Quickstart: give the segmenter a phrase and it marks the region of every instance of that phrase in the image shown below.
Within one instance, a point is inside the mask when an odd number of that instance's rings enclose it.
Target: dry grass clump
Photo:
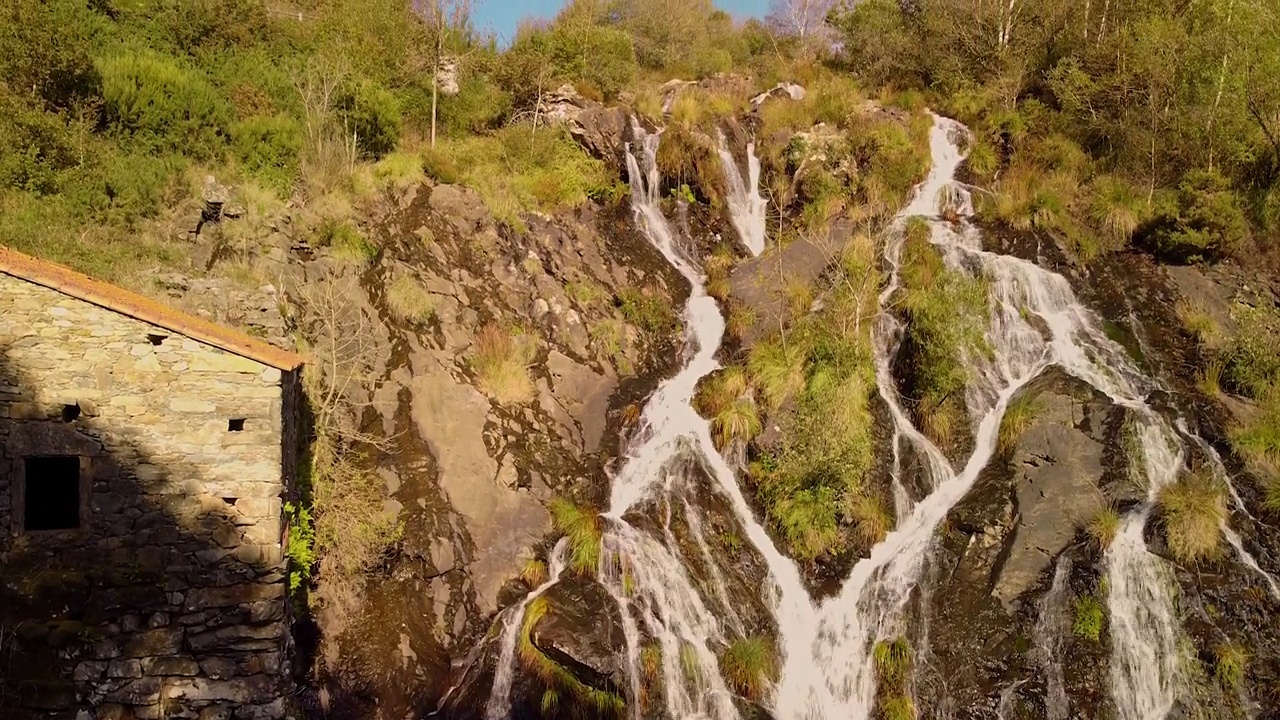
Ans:
[[[760,700],[765,696],[770,682],[776,677],[778,670],[777,656],[772,644],[767,638],[760,636],[752,636],[733,641],[720,657],[720,669],[727,683],[736,691],[749,699]]]
[[[530,372],[535,350],[535,346],[532,340],[523,336],[518,336],[497,324],[491,323],[480,330],[474,345],[470,365],[476,376],[477,383],[482,392],[503,405],[528,403],[534,399],[536,391]]]
[[[419,281],[408,275],[400,275],[387,287],[386,298],[389,311],[400,321],[419,324],[428,322],[435,314],[434,300],[431,294]]]
[[[861,492],[849,494],[845,499],[844,514],[853,522],[855,535],[866,547],[870,547],[882,541],[895,524],[895,518],[891,509],[880,497]]]
[[[1171,553],[1179,562],[1194,562],[1214,555],[1218,550],[1220,539],[1220,527],[1226,516],[1225,492],[1222,483],[1209,472],[1204,471],[1185,474],[1162,490],[1159,496],[1159,508],[1167,542]]]
[[[1223,339],[1223,333],[1214,317],[1199,303],[1193,299],[1183,298],[1176,303],[1175,308],[1176,314],[1183,326],[1200,344],[1211,347],[1219,345]]]
[[[1118,533],[1121,522],[1121,517],[1118,511],[1114,506],[1109,505],[1100,509],[1086,524],[1084,528],[1086,533],[1099,550],[1105,551],[1114,540]]]

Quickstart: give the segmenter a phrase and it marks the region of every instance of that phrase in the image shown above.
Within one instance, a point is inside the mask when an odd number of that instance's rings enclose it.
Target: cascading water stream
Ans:
[[[1102,330],[1102,322],[1076,299],[1067,280],[1031,262],[982,250],[980,232],[966,220],[972,212],[968,191],[953,179],[963,157],[956,140],[968,130],[951,120],[935,117],[931,137],[933,169],[887,233],[885,257],[889,272],[873,341],[878,389],[893,422],[893,481],[898,525],[855,566],[837,594],[818,606],[811,603],[795,564],[777,549],[738,488],[733,466],[714,448],[709,423],[691,407],[697,382],[720,366],[716,359],[725,321],[704,288],[701,271],[682,251],[660,207],[660,182],[655,157],[661,133],[647,134],[636,125],[626,153],[633,208],[640,229],[692,287],[684,313],[689,354],[681,371],[661,384],[647,402],[623,465],[613,479],[599,577],[621,610],[632,699],[642,695],[640,646],[645,637],[659,647],[665,711],[672,719],[728,720],[739,716],[717,665],[716,649],[741,627],[718,571],[713,571],[706,598],[689,571],[689,551],[706,563],[709,554],[693,497],[694,474],[705,474],[713,490],[728,499],[735,518],[769,570],[760,598],[773,612],[783,666],[772,700],[779,720],[863,720],[873,715],[876,691],[873,651],[876,643],[906,634],[905,609],[920,586],[939,526],[993,456],[1002,415],[1014,394],[1052,365],[1098,389],[1135,417],[1148,498],[1127,516],[1105,556],[1112,644],[1111,687],[1120,720],[1154,720],[1165,717],[1181,694],[1181,630],[1174,611],[1175,584],[1166,562],[1148,551],[1142,533],[1158,493],[1185,468],[1185,453],[1177,432],[1144,400],[1155,386]],[[935,245],[949,267],[983,276],[989,289],[988,350],[963,359],[974,369],[965,399],[973,421],[973,452],[959,468],[912,423],[889,371],[904,327],[886,308],[900,288],[899,265],[907,218],[925,216]],[[1066,717],[1066,702],[1051,640],[1040,637],[1037,646],[1048,681],[1050,718]],[[913,502],[900,481],[904,450],[912,451],[929,480],[925,496]],[[651,501],[666,509],[665,526],[656,534],[629,520],[629,512],[647,510]],[[1049,596],[1043,602],[1041,624],[1049,623],[1065,589],[1066,572],[1060,559]],[[680,548],[672,531],[671,509],[679,507],[696,542],[691,551]],[[507,623],[500,662],[510,666],[525,600]],[[494,703],[510,694],[509,670],[501,667],[487,717],[495,720]],[[749,244],[751,213],[748,203],[734,208],[735,226]],[[944,199],[961,218],[951,223],[938,215]],[[632,702],[631,717],[640,718],[639,702]]]
[[[639,227],[670,263],[690,282],[691,290],[684,315],[692,355],[680,372],[660,385],[646,405],[641,418],[642,429],[627,453],[627,460],[613,481],[602,571],[606,586],[625,611],[638,614],[648,634],[659,642],[666,708],[672,718],[735,718],[739,716],[720,674],[712,644],[727,640],[717,617],[737,615],[731,608],[709,608],[679,559],[679,549],[665,544],[626,521],[628,511],[658,494],[667,493],[666,501],[686,483],[683,478],[671,482],[670,474],[687,472],[690,458],[728,499],[743,530],[771,569],[763,600],[774,610],[785,652],[795,652],[785,640],[810,636],[811,606],[795,565],[776,549],[764,528],[756,521],[736,482],[735,473],[713,444],[709,424],[691,405],[697,382],[720,366],[715,358],[725,327],[716,302],[705,293],[701,271],[680,251],[674,231],[660,210],[660,179],[655,158],[660,134],[649,135],[634,125],[635,142],[628,147],[627,159],[633,206]],[[691,531],[701,533],[697,521],[689,523]],[[638,685],[633,662],[632,686]],[[623,568],[617,573],[603,566]]]
[[[727,189],[727,200],[732,222],[744,245],[753,256],[758,256],[764,249],[766,237],[766,202],[759,192],[760,162],[755,153],[755,145],[751,142],[747,143],[746,152],[748,176],[744,181],[735,159],[729,149],[723,132],[717,130],[718,153],[725,176]]]
[[[1068,599],[1068,583],[1072,562],[1066,553],[1059,555],[1050,588],[1039,602],[1040,616],[1033,633],[1034,654],[1045,680],[1045,720],[1069,720],[1070,706],[1065,687],[1064,673],[1059,656],[1063,640],[1071,631],[1070,609]]]
[[[510,696],[515,673],[515,655],[525,611],[530,603],[557,583],[564,568],[567,552],[567,540],[561,539],[554,548],[550,557],[548,579],[536,588],[517,605],[507,612],[507,620],[503,628],[499,650],[499,657],[495,666],[495,675],[485,711],[485,720],[504,720],[510,716],[511,702]]]

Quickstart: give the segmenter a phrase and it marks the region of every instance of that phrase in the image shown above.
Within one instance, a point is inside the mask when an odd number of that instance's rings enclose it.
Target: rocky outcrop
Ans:
[[[1103,432],[1110,404],[1081,382],[1060,381],[1042,389],[1030,388],[1035,418],[1014,444],[1008,460],[1013,476],[1011,499],[1013,507],[1012,537],[1002,539],[1003,560],[995,570],[991,593],[1007,607],[1040,582],[1050,564],[1077,536],[1079,527],[1107,505],[1101,489],[1103,474],[1104,439]]]
[[[586,685],[611,692],[623,692],[628,686],[626,659],[626,640],[615,602],[599,584],[587,579],[567,578],[551,588],[546,594],[548,613],[533,629],[531,638],[534,644],[548,656],[567,669]]]

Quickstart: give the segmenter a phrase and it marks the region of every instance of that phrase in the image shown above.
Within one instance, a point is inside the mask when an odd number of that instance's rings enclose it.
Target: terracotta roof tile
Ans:
[[[276,347],[246,334],[183,312],[146,297],[89,277],[64,266],[32,257],[0,245],[0,272],[49,288],[118,313],[161,327],[232,353],[284,371],[293,371],[305,363],[302,356]]]

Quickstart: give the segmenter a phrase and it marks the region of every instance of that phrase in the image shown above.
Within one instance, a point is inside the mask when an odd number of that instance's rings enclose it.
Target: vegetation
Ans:
[[[1279,213],[1280,137],[1280,34],[1246,29],[1277,26],[1276,8],[1265,3],[1242,6],[1229,0],[1216,0],[1191,7],[1167,0],[1122,8],[1095,8],[1054,0],[1010,11],[1000,3],[980,7],[939,0],[904,5],[890,0],[872,0],[840,6],[830,19],[839,30],[848,65],[867,83],[926,90],[936,105],[970,125],[976,136],[969,167],[981,183],[1003,168],[983,212],[1001,222],[1054,235],[1085,260],[1133,242],[1172,261],[1216,260],[1255,245],[1272,254]]]
[[[554,498],[549,507],[555,528],[568,539],[569,559],[568,568],[574,572],[583,575],[593,575],[598,568],[601,556],[601,544],[603,533],[603,521],[593,509],[577,505],[570,501],[562,498]]]
[[[476,338],[470,361],[478,385],[482,391],[500,404],[523,404],[533,400],[536,392],[529,370],[536,349],[532,339],[492,323],[482,328]]]
[[[1084,595],[1077,598],[1074,605],[1075,609],[1075,617],[1073,625],[1073,632],[1075,636],[1094,642],[1099,642],[1106,622],[1105,607],[1094,595]]]
[[[675,315],[668,298],[648,289],[624,288],[619,294],[620,308],[625,319],[650,335],[659,336],[669,332],[675,325]]]
[[[518,637],[517,653],[522,665],[542,682],[544,689],[542,700],[544,711],[562,708],[568,703],[591,712],[593,717],[620,717],[625,710],[625,702],[618,694],[583,683],[570,670],[542,651],[536,643],[536,628],[551,607],[545,596],[539,596],[528,603]]]
[[[878,691],[881,715],[888,720],[914,720],[916,713],[914,703],[908,693],[908,685],[910,681],[913,661],[910,646],[905,637],[900,636],[891,640],[877,642],[873,650],[873,660],[879,684]]]
[[[1096,545],[1099,550],[1104,551],[1110,546],[1118,533],[1121,522],[1121,517],[1117,509],[1112,504],[1098,510],[1085,526],[1085,531],[1091,541]]]
[[[1209,470],[1185,474],[1161,490],[1159,497],[1159,509],[1167,543],[1173,556],[1181,562],[1192,562],[1211,556],[1217,552],[1220,540],[1220,527],[1226,516],[1225,487]]]
[[[1232,689],[1238,688],[1243,680],[1248,658],[1245,650],[1241,645],[1231,642],[1225,642],[1220,644],[1213,649],[1213,673],[1215,678],[1225,687]]]
[[[419,281],[408,275],[398,275],[387,288],[386,297],[388,308],[399,321],[420,324],[428,322],[435,314],[434,301],[430,293]]]
[[[1035,394],[1023,392],[1019,394],[1009,402],[999,428],[997,444],[997,452],[1006,456],[1012,452],[1015,445],[1021,437],[1030,427],[1040,409]]]
[[[778,666],[776,653],[770,641],[763,636],[752,636],[735,640],[725,649],[720,658],[720,670],[729,686],[742,695],[753,700],[760,700],[765,697],[769,683],[777,678]]]
[[[949,443],[955,431],[968,417],[964,397],[973,356],[986,351],[987,289],[984,281],[947,267],[938,251],[929,241],[928,228],[922,219],[913,218],[906,226],[902,252],[903,307],[907,323],[902,352],[906,362],[908,394],[914,401],[925,432],[937,442]],[[1025,420],[1033,408],[1028,406],[1020,413]]]

